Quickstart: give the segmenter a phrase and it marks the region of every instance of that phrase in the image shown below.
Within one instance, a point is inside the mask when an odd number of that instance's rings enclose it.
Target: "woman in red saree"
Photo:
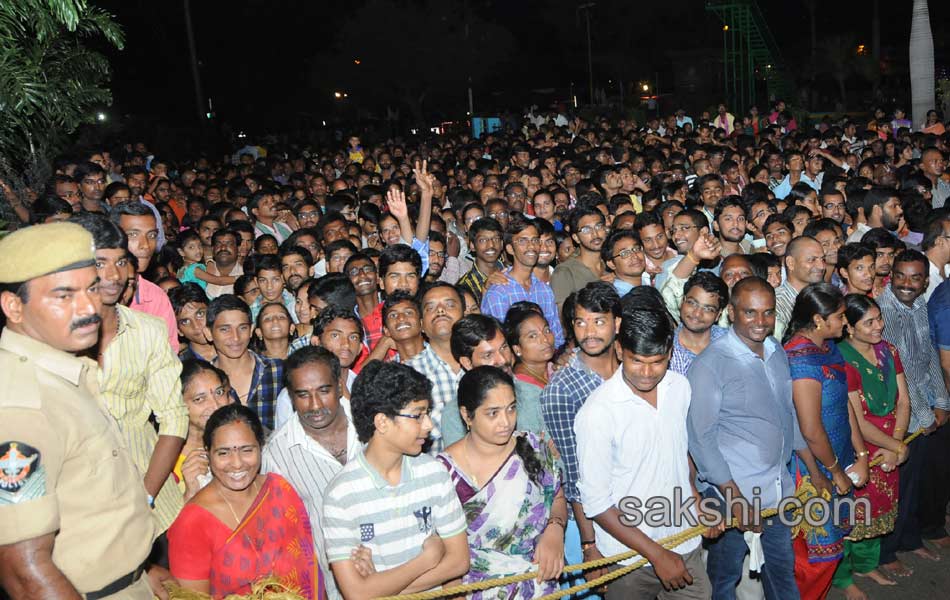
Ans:
[[[216,600],[231,594],[249,594],[252,584],[262,579],[272,577],[308,600],[323,600],[324,586],[314,551],[312,530],[306,510],[298,495],[288,482],[276,474],[260,475],[263,429],[255,412],[239,404],[231,404],[216,410],[208,420],[203,434],[213,480],[187,503],[168,532],[171,572],[184,588],[209,594]]]

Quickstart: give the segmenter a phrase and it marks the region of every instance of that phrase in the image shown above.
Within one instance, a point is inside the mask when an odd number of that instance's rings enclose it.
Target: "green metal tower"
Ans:
[[[769,99],[786,97],[793,90],[786,75],[781,53],[755,0],[709,0],[706,4],[706,10],[715,14],[722,19],[724,83],[726,99],[731,111],[738,116],[745,113],[756,101],[756,80],[765,80]]]

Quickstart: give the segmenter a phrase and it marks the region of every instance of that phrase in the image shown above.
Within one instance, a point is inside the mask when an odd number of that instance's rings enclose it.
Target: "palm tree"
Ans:
[[[103,37],[112,46],[122,49],[125,35],[109,13],[88,4],[88,0],[0,0],[0,156],[28,168],[25,158],[35,165],[41,151],[56,147],[54,142],[74,132],[81,123],[93,120],[93,108],[111,103],[109,63],[103,55],[86,47],[83,42],[88,38]]]
[[[935,99],[934,47],[927,0],[914,0],[912,18],[912,25],[909,48],[912,103],[912,122],[916,127],[925,121],[927,111],[933,108]]]

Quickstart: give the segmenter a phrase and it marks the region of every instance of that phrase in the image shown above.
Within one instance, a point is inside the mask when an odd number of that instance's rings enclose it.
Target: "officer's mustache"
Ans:
[[[73,322],[70,326],[70,331],[71,331],[91,325],[101,323],[102,318],[98,315],[91,315],[91,316],[79,319]]]

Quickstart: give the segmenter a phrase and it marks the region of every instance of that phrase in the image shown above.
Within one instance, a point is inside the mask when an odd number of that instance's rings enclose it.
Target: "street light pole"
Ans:
[[[592,50],[590,24],[590,11],[597,3],[590,2],[578,6],[577,11],[585,10],[588,57],[589,85],[589,95],[591,106],[594,102],[593,73],[592,68]]]

